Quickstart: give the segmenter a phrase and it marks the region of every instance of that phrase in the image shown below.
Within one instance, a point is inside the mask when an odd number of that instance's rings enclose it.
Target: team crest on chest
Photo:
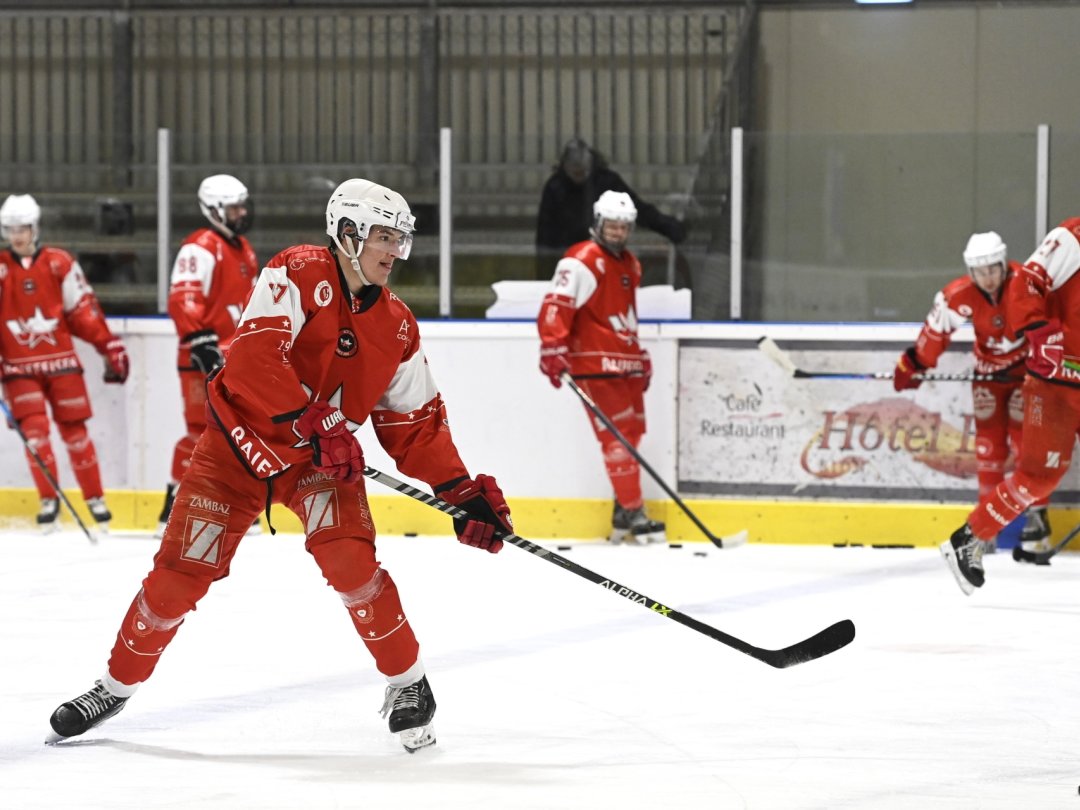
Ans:
[[[36,282],[32,279],[28,278],[23,280],[22,285],[23,292],[28,295],[33,295],[36,291]]]
[[[629,289],[631,285],[630,277],[626,275],[621,275],[621,283],[624,289]]]
[[[343,328],[339,333],[336,350],[336,354],[341,357],[348,358],[354,356],[357,352],[358,348],[358,344],[356,336],[354,332],[347,328]]]
[[[992,320],[992,324],[995,329],[1000,329],[1004,327],[1004,318],[999,314],[994,316]]]

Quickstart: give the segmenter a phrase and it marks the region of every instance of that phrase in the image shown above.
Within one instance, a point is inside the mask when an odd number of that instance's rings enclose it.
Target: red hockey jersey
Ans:
[[[95,295],[79,264],[71,254],[57,247],[42,247],[31,257],[19,257],[9,249],[0,250],[0,319],[3,323],[0,333],[0,375],[4,379],[21,376],[48,376],[66,373],[82,373],[82,367],[74,348],[72,336],[85,340],[101,352],[114,335],[110,331]]]
[[[434,485],[469,475],[452,440],[443,403],[422,350],[416,320],[408,307],[387,289],[373,286],[354,297],[329,248],[301,244],[279,253],[263,268],[242,316],[224,367],[209,381],[208,407],[254,477],[266,478],[310,457],[310,446],[296,431],[295,421],[310,401],[325,400],[340,408],[354,431],[371,415],[376,436],[403,473]]]
[[[932,308],[925,321],[916,342],[916,358],[927,368],[934,367],[950,342],[952,334],[962,323],[971,322],[974,332],[975,371],[980,374],[992,374],[1021,363],[1026,356],[1027,344],[1023,337],[1018,338],[1008,324],[1007,309],[1011,297],[1009,288],[1023,283],[1018,279],[1022,268],[1015,262],[1008,262],[1006,277],[996,299],[989,296],[977,286],[969,274],[953,280],[936,294]]]
[[[256,255],[250,243],[241,235],[233,243],[213,228],[203,228],[192,233],[182,243],[173,266],[168,304],[168,311],[175,324],[180,339],[194,332],[211,330],[218,336],[219,346],[224,350],[229,344],[259,270]],[[187,347],[181,343],[179,366],[190,366]]]
[[[1062,366],[1053,381],[1080,387],[1080,273],[1080,216],[1065,220],[1049,232],[1021,269],[1022,282],[1012,292],[1009,314],[1012,327],[1017,330],[1056,318],[1062,323],[1064,338],[1064,356]]]
[[[618,257],[592,240],[572,245],[557,265],[550,287],[542,302],[538,320],[539,333],[543,347],[567,346],[572,376],[609,375],[620,376],[643,372],[644,364],[637,334],[636,292],[641,280],[641,267],[637,258],[627,249]]]

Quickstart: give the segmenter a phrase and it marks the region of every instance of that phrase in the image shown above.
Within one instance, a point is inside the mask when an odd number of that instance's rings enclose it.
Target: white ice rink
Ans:
[[[963,596],[936,551],[755,545],[726,551],[691,543],[681,549],[577,546],[563,555],[759,647],[783,647],[846,617],[858,627],[853,645],[822,659],[783,671],[772,668],[512,546],[491,556],[444,538],[381,538],[380,557],[396,579],[418,637],[437,702],[437,746],[409,756],[378,717],[384,685],[341,606],[296,536],[245,539],[228,579],[217,583],[181,629],[155,674],[115,719],[62,746],[44,746],[52,708],[90,687],[102,670],[120,620],[150,565],[156,542],[131,536],[107,538],[96,548],[72,531],[50,537],[0,534],[0,656],[0,808],[38,808],[387,808],[590,808],[1080,808],[1079,557],[1062,554],[1047,568],[1018,565],[1005,552],[987,558],[987,585],[972,597]]]

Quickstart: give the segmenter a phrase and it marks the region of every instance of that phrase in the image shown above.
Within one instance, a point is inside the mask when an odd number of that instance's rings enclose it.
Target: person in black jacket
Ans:
[[[590,230],[593,220],[593,205],[604,191],[626,192],[630,195],[638,211],[637,223],[662,235],[675,244],[682,242],[686,235],[685,226],[679,219],[663,214],[654,206],[642,200],[614,170],[610,169],[604,157],[581,138],[574,137],[565,144],[557,168],[544,184],[538,216],[536,242],[539,272],[546,278],[552,264],[560,258],[571,245],[590,239]]]

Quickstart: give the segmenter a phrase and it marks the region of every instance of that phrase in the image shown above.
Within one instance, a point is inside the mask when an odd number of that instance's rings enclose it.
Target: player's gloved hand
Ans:
[[[917,359],[915,348],[913,346],[906,349],[901,355],[894,370],[893,381],[894,390],[898,392],[905,390],[917,389],[922,383],[922,379],[915,379],[914,375],[927,369]]]
[[[1059,374],[1064,356],[1064,337],[1060,321],[1053,319],[1046,323],[1025,329],[1023,333],[1030,345],[1025,365],[1035,375],[1045,378],[1054,378]]]
[[[124,383],[129,376],[130,366],[129,358],[121,339],[113,337],[100,351],[105,361],[104,383]]]
[[[435,495],[452,505],[458,506],[470,513],[470,518],[454,518],[454,526],[459,542],[495,553],[503,547],[503,540],[495,536],[495,531],[513,533],[513,527],[510,512],[501,490],[492,476],[481,474],[474,480],[468,479],[435,488]]]
[[[647,351],[642,350],[643,372],[643,390],[647,391],[650,385],[653,371],[652,368],[651,358]]]
[[[208,376],[225,362],[218,344],[218,336],[211,330],[201,330],[188,334],[181,341],[186,344],[190,350],[191,363],[200,371]]]
[[[309,440],[313,451],[313,465],[317,470],[340,480],[351,483],[362,478],[364,467],[363,454],[359,442],[348,428],[347,420],[341,410],[324,401],[316,401],[309,404],[297,421],[297,428],[302,435]]]
[[[553,386],[559,389],[562,385],[562,373],[571,371],[568,356],[569,348],[565,345],[554,345],[552,346],[542,346],[540,354],[540,371],[548,376]]]

